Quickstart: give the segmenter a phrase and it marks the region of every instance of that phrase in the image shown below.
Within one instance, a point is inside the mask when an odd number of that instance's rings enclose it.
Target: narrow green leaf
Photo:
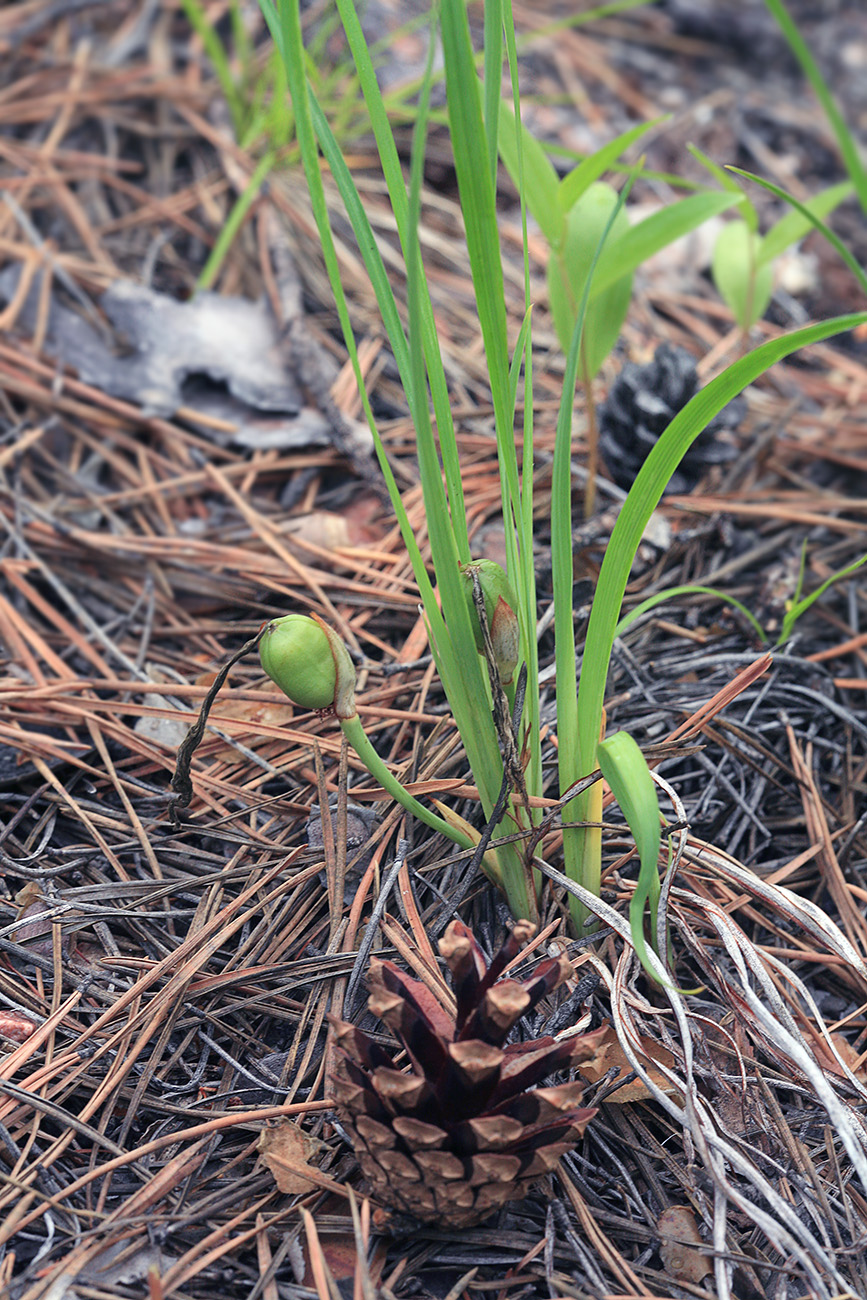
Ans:
[[[259,161],[245,188],[235,201],[200,274],[197,281],[197,290],[207,290],[213,285],[254,201],[258,195],[265,180],[276,164],[276,155],[269,150]]]
[[[699,594],[711,596],[723,603],[727,603],[737,610],[750,624],[760,640],[764,642],[768,640],[763,628],[751,611],[741,601],[721,590],[701,585],[688,584],[664,589],[642,601],[619,620],[614,632],[614,639],[621,637],[632,625],[658,605],[668,600],[687,595]]]
[[[442,617],[380,438],[367,395],[330,227],[313,124],[315,116],[319,124],[325,146],[351,215],[356,217],[360,248],[366,257],[386,322],[391,324],[390,339],[395,355],[405,365],[407,392],[411,392],[408,351],[387,275],[353,182],[335,141],[311,97],[304,73],[304,53],[297,0],[282,5],[279,15],[270,0],[261,0],[261,7],[276,45],[283,59],[297,120],[297,135],[329,280],[335,299],[344,339],[352,364],[366,417],[373,436],[375,449],[426,610],[434,623]]]
[[[408,200],[399,155],[378,81],[373,60],[365,39],[355,0],[335,0],[354,60],[365,105],[368,112],[405,259],[408,262]],[[463,489],[448,388],[437,336],[430,295],[425,281],[422,303],[422,336],[443,465],[445,472],[451,523],[459,556],[465,563],[469,558]],[[440,497],[441,488],[428,483],[428,492]],[[479,135],[479,149],[484,150],[484,137]],[[427,511],[434,508],[432,496]],[[432,83],[433,71],[426,79]]]
[[[621,238],[606,247],[598,265],[591,292],[591,300],[602,293],[623,276],[630,273],[656,253],[714,216],[743,201],[743,196],[705,192],[676,201],[632,226]]]
[[[498,136],[503,65],[503,23],[502,0],[486,0],[484,7],[484,120],[492,185],[496,190],[498,154]]]
[[[564,790],[594,770],[605,689],[613,643],[627,581],[640,540],[668,480],[692,442],[730,400],[778,361],[805,347],[867,323],[867,312],[833,318],[768,341],[734,363],[692,398],[675,417],[647,457],[621,509],[604,556],[588,625],[578,690],[577,733],[572,770],[561,759],[560,786]],[[587,820],[588,799],[580,794],[569,805],[575,820]]]
[[[649,130],[666,120],[668,116],[664,115],[638,125],[623,133],[586,158],[558,183],[558,200],[561,213],[565,215],[583,195],[594,181],[598,180],[617,161],[630,145],[639,139]]]
[[[759,250],[758,265],[769,262],[804,237],[815,225],[814,217],[823,218],[828,215],[853,192],[852,182],[843,182],[826,189],[803,204],[804,213],[796,210],[788,213],[775,223],[763,237]]]
[[[715,162],[699,148],[693,144],[688,144],[687,148],[690,153],[710,174],[717,182],[724,191],[732,194],[740,200],[739,214],[746,223],[750,230],[759,233],[759,219],[757,211],[729,171]]]
[[[862,161],[855,135],[849,128],[808,46],[782,0],[765,0],[767,7],[776,19],[789,45],[800,64],[824,110],[836,138],[848,172],[855,186],[862,209],[867,215],[867,169]]]
[[[526,190],[517,49],[512,0],[505,0],[505,33],[512,98],[521,214],[525,317],[513,355],[510,371],[512,411],[510,425],[514,427],[519,373],[523,358],[524,374],[524,395],[521,436],[521,478],[517,502],[510,500],[512,518],[506,525],[507,564],[517,592],[527,679],[521,742],[526,759],[525,775],[528,791],[534,794],[543,792],[540,704],[538,672],[538,646],[536,633],[537,603],[534,555],[534,409],[532,319],[533,288],[531,282]],[[500,460],[507,459],[517,481],[518,467],[517,438],[497,446]],[[538,825],[542,816],[541,809],[531,812],[531,819]],[[537,892],[542,878],[536,875]]]
[[[860,569],[867,561],[867,554],[827,578],[819,587],[807,596],[792,601],[784,616],[780,635],[777,645],[782,646],[788,640],[798,620],[831,586]],[[805,567],[805,555],[801,571],[802,580]],[[799,592],[800,594],[801,581],[799,581]]]
[[[644,934],[644,911],[649,901],[654,949],[658,947],[655,940],[658,903],[660,894],[659,859],[661,844],[660,813],[656,788],[643,753],[631,735],[621,730],[597,745],[597,758],[603,775],[622,810],[636,843],[640,864],[639,878],[630,903],[629,920],[634,947],[645,970],[655,981],[656,977],[649,959]]]
[[[494,406],[501,420],[508,414],[509,373],[501,247],[494,189],[485,151],[485,137],[481,111],[479,80],[476,73],[466,10],[463,0],[444,0],[442,7],[442,33],[450,132],[475,294]]]
[[[213,66],[232,119],[233,127],[236,137],[241,135],[246,114],[246,105],[240,88],[232,72],[227,52],[216,30],[199,0],[181,0],[186,17],[201,40],[205,50]]]
[[[865,293],[867,293],[867,274],[846,246],[827,224],[806,205],[776,185],[752,173],[731,166],[731,170],[758,184],[788,203],[822,234],[835,249],[858,281]]]
[[[552,567],[555,622],[555,650],[558,729],[558,771],[561,792],[574,783],[573,773],[581,758],[579,747],[579,704],[576,692],[576,669],[572,589],[573,583],[571,466],[573,409],[587,309],[595,274],[611,230],[621,214],[632,182],[631,178],[618,197],[618,203],[610,213],[588,271],[567,356],[558,415],[552,471],[551,516]],[[598,832],[564,831],[564,856],[566,873],[579,880],[591,891],[598,894],[601,862]],[[581,805],[580,816],[576,813],[577,799],[564,805],[563,814],[565,820],[595,821],[593,799],[598,801],[599,793],[591,790]],[[582,906],[570,896],[570,907],[579,935],[586,918]],[[594,745],[599,739],[601,705]]]
[[[499,150],[501,159],[514,184],[524,196],[527,204],[549,244],[554,245],[560,240],[563,224],[563,217],[558,200],[558,176],[543,147],[522,122],[517,122],[513,110],[502,100],[500,108]],[[520,137],[523,160],[519,167],[518,132]]]

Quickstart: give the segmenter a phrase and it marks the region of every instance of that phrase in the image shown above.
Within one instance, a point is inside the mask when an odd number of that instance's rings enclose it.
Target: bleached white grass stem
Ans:
[[[685,1140],[692,1143],[716,1189],[712,1228],[715,1252],[715,1278],[719,1300],[733,1300],[727,1259],[720,1257],[720,1241],[726,1238],[719,1225],[718,1196],[749,1217],[781,1256],[796,1261],[819,1300],[829,1300],[850,1290],[827,1248],[792,1212],[792,1208],[739,1145],[718,1131],[718,1120],[697,1090],[687,1001],[670,982],[661,960],[651,950],[647,955],[677,1023],[684,1064],[683,1075],[659,1061],[653,1061],[654,1068],[684,1100],[682,1105],[651,1076],[635,1019],[636,993],[630,986],[637,960],[632,946],[629,925],[616,910],[537,857],[535,866],[617,933],[625,945],[613,975],[600,959],[589,957],[610,991],[613,1025],[625,1057],[653,1098],[683,1129]],[[863,1183],[867,1187],[867,1148],[862,1127],[797,1035],[796,1027],[746,935],[718,905],[680,888],[671,895],[704,914],[721,939],[740,978],[737,991],[749,1005],[767,1038],[805,1075],[819,1104],[823,1105]],[[769,1209],[764,1209],[731,1182],[726,1173],[726,1165],[757,1192]],[[774,995],[770,1007],[765,1005],[750,986],[751,973]],[[794,1033],[783,1025],[789,1019]]]

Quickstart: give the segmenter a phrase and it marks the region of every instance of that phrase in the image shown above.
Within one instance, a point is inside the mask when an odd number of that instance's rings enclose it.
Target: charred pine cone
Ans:
[[[657,349],[652,362],[643,367],[627,361],[598,412],[599,450],[614,481],[625,490],[629,489],[649,452],[674,417],[698,391],[699,383],[694,360],[685,349],[662,343]],[[682,493],[692,491],[708,466],[733,460],[738,449],[716,437],[721,431],[735,429],[744,416],[745,405],[742,399],[735,397],[705,428],[688,449],[665,488],[666,492]]]
[[[565,957],[542,960],[529,979],[497,978],[536,932],[529,922],[519,922],[487,968],[481,949],[467,926],[455,920],[440,941],[439,949],[451,972],[457,1014],[449,1013],[424,984],[405,975],[389,961],[371,962],[369,1008],[393,1031],[409,1055],[410,1072],[400,1072],[387,1052],[351,1023],[332,1019],[337,1065],[332,1083],[341,1118],[375,1199],[422,1221],[464,1227],[479,1223],[507,1201],[518,1199],[577,1142],[596,1110],[580,1107],[582,1082],[533,1088],[551,1074],[593,1057],[601,1031],[558,1042],[550,1037],[505,1045],[518,1019],[573,972]]]

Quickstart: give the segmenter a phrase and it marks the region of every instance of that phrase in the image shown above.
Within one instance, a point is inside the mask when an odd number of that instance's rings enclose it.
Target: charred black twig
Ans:
[[[246,642],[226,663],[220,670],[202,702],[197,719],[190,728],[178,749],[175,772],[170,786],[178,796],[170,803],[169,814],[175,827],[180,825],[179,813],[190,805],[193,795],[193,787],[190,775],[192,758],[203,738],[209,714],[217,695],[225,682],[232,667],[258,646],[259,633]]]

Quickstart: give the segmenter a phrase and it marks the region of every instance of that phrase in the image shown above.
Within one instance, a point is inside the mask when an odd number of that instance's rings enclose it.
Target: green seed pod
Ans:
[[[477,648],[480,654],[484,654],[484,638],[473,596],[473,573],[477,573],[485,604],[485,609],[494,655],[503,685],[510,685],[519,658],[520,630],[516,610],[517,602],[506,574],[501,566],[492,560],[480,559],[461,567],[467,603]]]
[[[260,661],[265,672],[293,702],[303,708],[334,713],[341,719],[352,718],[356,712],[354,700],[355,669],[346,647],[336,633],[317,617],[291,614],[268,623],[262,632],[259,644]]]

